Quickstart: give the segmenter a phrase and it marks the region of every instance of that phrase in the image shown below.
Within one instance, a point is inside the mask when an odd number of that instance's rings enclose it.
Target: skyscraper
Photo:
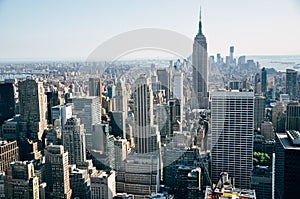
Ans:
[[[153,132],[153,94],[151,86],[151,82],[149,78],[145,74],[141,74],[139,78],[135,81],[134,90],[134,101],[135,99],[134,108],[134,119],[135,125],[134,136],[134,140],[136,152],[141,153],[146,153],[151,152],[157,149],[157,138],[158,140],[157,132]]]
[[[92,125],[96,124],[101,123],[101,107],[99,101],[99,97],[95,96],[87,96],[85,97],[76,97],[72,98],[72,101],[74,105],[74,109],[73,114],[80,118],[82,124],[84,124],[84,127],[86,131],[86,146],[89,150],[93,148],[92,144],[93,142],[92,133],[93,135],[92,126]]]
[[[299,139],[300,135],[299,131],[289,131],[286,133],[276,133],[275,158],[275,198],[278,199],[293,198],[299,194],[299,190],[295,188],[295,184],[300,184],[300,147],[299,145],[300,141]]]
[[[234,46],[230,46],[230,63],[232,64],[234,61]]]
[[[291,100],[297,100],[297,71],[296,71],[292,69],[286,69],[286,94],[289,94]]]
[[[127,117],[127,95],[125,83],[121,78],[117,80],[116,88],[115,88],[114,105],[114,109],[112,110],[119,111],[124,111]]]
[[[200,12],[199,30],[194,40],[193,49],[192,59],[193,73],[193,88],[194,96],[198,105],[199,106],[194,108],[208,108],[208,99],[207,86],[208,82],[207,73],[207,45],[206,38],[203,34],[202,31],[202,27],[201,14]]]
[[[62,145],[50,145],[45,149],[46,169],[46,181],[47,185],[46,190],[48,197],[46,198],[60,199],[62,198],[67,199],[71,199],[72,191],[70,188],[69,174],[68,161],[68,152],[64,152],[64,149]]]
[[[286,130],[295,130],[300,131],[300,103],[296,102],[291,102],[287,105],[287,109],[286,126]]]
[[[170,96],[170,88],[171,90],[170,86],[169,75],[169,71],[165,68],[163,69],[157,69],[157,73],[158,81],[159,81],[161,86],[160,86],[162,90],[166,91],[165,92],[166,101],[167,100],[168,100]]]
[[[263,94],[264,95],[266,94],[267,90],[267,72],[264,66],[261,70],[261,91]]]
[[[183,74],[182,72],[178,72],[173,74],[173,85],[172,83],[173,90],[172,88],[173,94],[173,98],[175,98],[179,99],[182,103],[183,104],[184,97],[183,94]]]
[[[38,82],[34,80],[25,80],[18,83],[19,89],[20,110],[21,118],[20,125],[21,139],[26,138],[37,140],[37,139],[41,140],[43,132],[47,125],[46,118],[47,105],[46,98],[44,93],[43,82]]]
[[[0,127],[4,122],[4,121],[13,117],[15,113],[15,108],[14,89],[14,85],[11,83],[4,83],[0,82]]]
[[[62,132],[64,149],[66,151],[68,151],[69,155],[69,164],[75,164],[86,161],[86,149],[85,134],[84,125],[80,123],[80,119],[75,116],[71,117],[73,118],[68,119],[66,123]]]
[[[254,132],[253,128],[254,118],[254,92],[244,92],[232,91],[230,92],[222,91],[211,93],[212,104],[211,107],[211,123],[212,145],[211,159],[212,179],[213,183],[217,181],[221,172],[230,172],[235,179],[235,186],[243,188],[249,188],[250,177],[253,165],[252,163],[253,151],[253,138]]]
[[[254,101],[254,129],[257,130],[261,129],[261,123],[264,121],[265,117],[265,97],[257,95],[256,94]]]
[[[101,106],[102,104],[102,82],[100,78],[89,78],[89,96],[99,96],[100,104]]]

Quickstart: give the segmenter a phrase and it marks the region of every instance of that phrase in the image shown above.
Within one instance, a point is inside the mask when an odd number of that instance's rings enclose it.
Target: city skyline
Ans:
[[[4,31],[0,32],[0,53],[0,161],[0,198],[65,199],[81,198],[86,199],[156,199],[220,199],[224,198],[263,199],[283,199],[298,195],[294,185],[300,183],[300,73],[300,55],[254,56],[247,52],[288,52],[298,51],[295,21],[287,20],[286,15],[272,15],[272,11],[282,11],[293,4],[284,5],[270,0],[239,3],[235,0],[224,2],[190,0],[184,4],[178,0],[168,1],[141,1],[117,2],[91,1],[87,4],[67,0],[55,6],[47,1],[26,4],[20,3],[12,16],[7,10],[16,6],[15,0],[8,1],[0,0],[0,22]],[[23,56],[13,61],[1,58],[10,54]],[[225,43],[234,37],[234,42],[245,41],[250,43],[242,48],[239,43]],[[77,54],[86,52],[93,45],[97,45],[84,58]],[[6,16],[12,23],[5,24],[1,16]],[[35,55],[30,58],[21,58],[26,55]],[[263,10],[267,18],[260,16]],[[222,52],[223,44],[227,50]]]
[[[55,59],[62,60],[83,60],[100,44],[114,36],[132,30],[151,27],[171,30],[182,34],[192,39],[197,32],[197,27],[199,16],[199,6],[202,5],[202,17],[204,25],[203,33],[208,36],[208,54],[228,54],[228,47],[232,45],[237,46],[236,55],[297,55],[300,49],[297,40],[300,30],[297,26],[300,16],[300,3],[295,0],[284,2],[267,0],[263,2],[257,0],[249,2],[241,2],[234,0],[225,2],[192,0],[186,3],[177,0],[161,2],[154,1],[148,2],[141,2],[134,0],[129,2],[116,2],[92,1],[88,4],[81,2],[74,3],[70,1],[59,2],[60,4],[53,3],[53,1],[33,2],[0,1],[0,23],[3,30],[0,34],[1,49],[0,47],[0,60],[51,60]]]

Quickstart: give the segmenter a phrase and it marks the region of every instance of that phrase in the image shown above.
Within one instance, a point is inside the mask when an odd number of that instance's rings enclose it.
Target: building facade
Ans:
[[[134,137],[135,149],[137,153],[148,153],[157,150],[158,132],[153,130],[153,94],[151,86],[151,82],[149,78],[143,73],[136,81],[134,87],[134,123],[135,127],[134,132]]]
[[[84,127],[86,131],[86,146],[90,151],[93,147],[93,138],[92,133],[93,135],[92,126],[95,124],[101,123],[101,108],[99,100],[99,97],[95,96],[88,96],[86,97],[76,97],[72,98],[72,101],[74,105],[74,108],[73,115],[77,115],[78,118],[80,118],[82,124],[84,124]]]
[[[300,144],[299,146],[300,141],[299,139],[300,135],[299,131],[292,131],[285,133],[276,133],[275,156],[275,198],[278,199],[292,198],[298,195],[298,191],[295,187],[295,184],[300,184],[300,173],[298,172],[300,168]]]
[[[211,129],[212,141],[211,164],[211,173],[213,182],[217,181],[221,172],[229,172],[233,178],[234,177],[236,186],[242,188],[250,188],[250,177],[253,166],[252,160],[253,154],[253,140],[254,130],[253,126],[254,122],[254,92],[222,91],[211,93],[212,104],[211,105]]]
[[[207,69],[208,61],[206,37],[204,35],[202,31],[202,27],[201,14],[200,12],[199,29],[198,33],[196,36],[194,40],[192,57],[193,75],[193,91],[197,106],[197,107],[194,108],[202,108],[207,109],[209,104],[208,103],[208,95],[207,88],[208,84]]]
[[[47,103],[42,82],[38,82],[34,80],[24,80],[18,82],[19,89],[20,111],[21,118],[20,125],[20,133],[21,131],[20,137],[24,139],[27,138],[35,140],[41,140],[44,129],[47,127],[46,115],[47,107]]]
[[[0,141],[0,172],[5,172],[7,168],[8,168],[11,162],[14,162],[19,160],[19,148],[17,145],[17,141],[10,141],[12,142],[4,141]]]
[[[98,96],[100,101],[99,102],[101,106],[102,104],[102,80],[99,78],[89,78],[89,96]]]
[[[287,105],[286,126],[286,130],[296,130],[300,131],[300,103],[296,102],[291,102]]]
[[[35,176],[34,172],[34,168],[33,164],[27,161],[23,162],[19,161],[15,161],[17,162],[12,162],[7,170],[6,175],[5,192],[6,198],[11,199],[19,198],[28,199],[39,199],[39,181],[37,176]]]
[[[115,171],[113,171],[107,172],[102,170],[92,176],[91,177],[91,199],[100,199],[98,198],[105,199],[113,199],[113,198],[116,194],[116,192]]]
[[[46,181],[47,185],[46,190],[47,198],[60,199],[62,198],[67,199],[71,199],[72,191],[70,187],[69,173],[68,152],[64,152],[64,147],[61,145],[50,145],[46,147],[45,152],[46,166],[45,164],[46,170]]]
[[[291,100],[298,100],[297,95],[297,71],[292,69],[286,69],[286,94],[289,94]]]
[[[80,123],[80,119],[75,116],[71,117],[73,118],[68,119],[66,123],[62,132],[63,138],[63,140],[64,150],[68,152],[69,162],[69,164],[75,164],[86,161],[86,149],[85,132],[84,125]]]

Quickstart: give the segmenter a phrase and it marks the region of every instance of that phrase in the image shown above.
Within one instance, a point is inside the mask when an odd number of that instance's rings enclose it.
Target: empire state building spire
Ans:
[[[198,35],[203,35],[202,30],[202,26],[201,13],[201,7],[200,5],[200,9],[199,22],[199,26]]]

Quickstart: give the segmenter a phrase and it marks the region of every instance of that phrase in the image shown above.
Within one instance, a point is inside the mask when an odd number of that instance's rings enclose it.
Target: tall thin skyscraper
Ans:
[[[125,112],[125,116],[127,117],[127,95],[125,83],[122,78],[121,80],[121,78],[117,80],[116,88],[115,89],[114,104],[114,111],[121,111]]]
[[[193,88],[194,96],[198,105],[199,106],[194,108],[208,108],[208,98],[207,85],[208,81],[207,74],[207,46],[206,37],[204,36],[202,32],[202,27],[201,14],[200,12],[199,30],[194,40],[193,49],[192,59],[193,73]]]
[[[236,187],[245,188],[249,188],[250,177],[253,165],[252,162],[253,155],[254,115],[254,92],[222,91],[218,92],[213,92],[211,95],[212,102],[211,107],[211,123],[212,145],[211,159],[212,179],[213,182],[217,182],[221,172],[229,172],[234,178]]]
[[[254,101],[255,106],[254,107],[254,128],[255,130],[259,130],[261,129],[261,125],[265,118],[265,106],[266,100],[264,96],[256,95]]]
[[[141,153],[146,153],[151,152],[156,149],[156,144],[155,137],[157,140],[157,136],[156,132],[152,132],[153,122],[153,95],[150,78],[147,78],[146,74],[141,74],[139,78],[135,81],[134,100],[135,98],[134,111],[135,126],[134,135],[134,140],[136,152]]]
[[[47,103],[42,82],[38,82],[34,80],[25,80],[18,83],[19,89],[20,110],[21,118],[20,125],[21,139],[26,138],[37,140],[37,139],[41,140],[43,132],[47,125],[46,118]]]
[[[45,153],[46,165],[45,163],[46,171],[46,181],[47,185],[46,190],[48,197],[46,198],[60,199],[62,198],[67,199],[71,199],[72,191],[70,187],[68,161],[68,152],[64,152],[64,147],[61,145],[50,145],[45,149]]]
[[[234,61],[234,46],[230,46],[230,59],[231,65]]]
[[[165,91],[166,102],[169,99],[170,95],[170,88],[171,90],[170,86],[169,75],[169,71],[165,68],[161,69],[157,69],[157,74],[158,80],[160,83],[161,89]]]
[[[264,66],[261,70],[261,91],[263,94],[264,95],[266,94],[267,90],[267,72]]]
[[[62,132],[63,136],[63,140],[64,150],[69,152],[69,164],[76,164],[81,162],[85,162],[86,158],[86,149],[85,132],[84,125],[80,123],[80,119],[75,116],[71,117],[73,118],[68,119],[66,123]]]
[[[296,71],[292,69],[286,69],[286,94],[289,94],[291,100],[297,100],[297,71]]]

